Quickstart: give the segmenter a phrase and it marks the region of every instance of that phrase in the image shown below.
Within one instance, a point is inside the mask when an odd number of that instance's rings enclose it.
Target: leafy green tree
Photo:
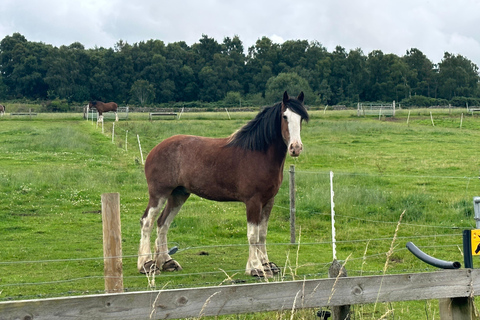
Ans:
[[[322,93],[320,91],[328,79],[324,78],[325,74],[323,74],[323,68],[318,68],[320,61],[324,61],[330,55],[325,47],[323,47],[320,43],[316,41],[312,41],[308,46],[304,55],[305,60],[298,64],[296,68],[292,71],[298,74],[307,80],[313,90],[317,92],[321,97]],[[330,71],[330,66],[328,68]]]
[[[229,91],[226,95],[224,99],[223,98],[223,103],[225,107],[239,107],[241,104],[241,96],[240,92],[238,92]]]
[[[398,61],[399,57],[393,54],[385,54],[380,50],[373,50],[368,56],[366,63],[367,72],[370,74],[365,96],[368,101],[391,101],[396,99],[397,97],[395,89],[400,88],[397,86],[403,82],[402,75],[401,66]]]
[[[45,69],[42,62],[49,54],[52,47],[42,43],[28,42],[25,37],[18,33],[15,33],[11,36],[6,36],[0,43],[0,50],[1,54],[0,61],[0,71],[2,74],[4,83],[8,88],[8,95],[12,97],[35,99],[45,97],[47,92],[48,88],[44,81],[45,73]]]
[[[98,100],[105,101],[110,100],[114,95],[114,84],[113,79],[110,74],[109,66],[108,66],[106,57],[113,55],[113,50],[111,49],[97,48],[89,52],[92,62],[92,70],[89,78],[90,92],[90,100]]]
[[[174,101],[175,93],[176,90],[174,81],[170,79],[165,79],[164,81],[160,83],[160,91],[161,99],[159,99],[159,101],[164,102],[170,102]]]
[[[269,78],[278,74],[278,73],[279,55],[280,45],[273,43],[268,37],[263,37],[255,42],[257,43],[248,49],[248,55],[246,61],[246,78],[249,79],[245,86],[246,93],[251,92],[253,93],[258,92],[265,94],[265,87]]]
[[[332,60],[329,53],[317,61],[315,65],[314,74],[313,90],[318,93],[321,103],[325,104],[329,104],[333,95],[333,93],[329,83],[331,73],[332,65]]]
[[[112,83],[113,91],[108,97],[108,100],[120,102],[128,100],[128,93],[133,83],[135,78],[134,65],[131,53],[131,45],[125,43],[120,46],[117,43],[117,52],[115,52],[111,55],[107,55],[107,66]]]
[[[175,86],[174,101],[193,101],[198,99],[198,81],[197,83],[198,68],[196,62],[195,52],[184,42],[175,42],[167,45],[165,50],[167,79],[174,81]]]
[[[220,91],[221,84],[220,79],[217,74],[213,69],[213,68],[209,66],[204,66],[198,75],[199,91],[199,99],[202,101],[211,102],[220,100],[223,97],[221,89]]]
[[[224,94],[230,91],[244,92],[244,88],[243,86],[245,71],[245,57],[243,51],[244,50],[243,45],[238,36],[231,39],[228,37],[224,38],[221,54],[215,55],[214,60],[215,64],[214,65],[223,83],[225,84],[222,90]]]
[[[200,70],[204,66],[210,66],[214,59],[215,54],[221,53],[222,47],[214,38],[209,38],[207,35],[203,34],[199,42],[192,45],[192,49],[195,53],[195,56],[197,60],[197,65]]]
[[[152,103],[166,103],[174,101],[188,102],[201,100],[211,102],[233,99],[232,94],[244,96],[249,103],[264,104],[266,96],[269,104],[278,100],[278,96],[298,78],[306,81],[297,89],[305,91],[309,103],[338,104],[352,104],[359,101],[382,101],[401,100],[407,103],[420,103],[424,105],[435,103],[477,103],[475,99],[480,96],[478,67],[465,57],[445,53],[443,60],[436,66],[420,50],[412,48],[402,57],[376,50],[365,56],[361,49],[347,51],[338,45],[331,53],[317,41],[289,40],[280,45],[265,37],[258,39],[245,55],[243,43],[238,36],[224,38],[222,44],[204,34],[197,43],[190,46],[183,41],[167,44],[160,40],[142,41],[131,45],[121,39],[111,48],[97,47],[87,50],[78,42],[59,47],[27,41],[19,32],[0,40],[0,98],[55,99],[68,102],[91,100],[125,102],[129,100],[135,82],[143,79],[155,88]],[[278,92],[272,94],[274,85],[278,87]],[[416,96],[426,97],[419,99],[411,99]]]
[[[0,60],[0,68],[4,84],[8,87],[8,94],[12,96],[20,94],[20,92],[16,92],[17,84],[17,79],[14,75],[14,71],[17,67],[26,57],[27,52],[26,47],[28,43],[26,38],[19,33],[15,33],[11,36],[6,36],[0,43],[0,49],[1,53]]]
[[[346,99],[349,99],[350,101],[355,103],[364,100],[364,93],[366,86],[368,75],[366,67],[366,58],[361,49],[356,49],[349,52],[345,62],[349,77],[349,80],[346,85],[345,92]]]
[[[149,40],[145,42],[143,41],[133,44],[130,49],[129,53],[133,62],[133,66],[135,74],[137,75],[142,73],[144,69],[148,67],[152,62],[152,57],[155,55],[166,56],[166,48],[164,42],[160,40]]]
[[[334,99],[330,99],[330,104],[337,104],[341,102],[346,100],[346,92],[349,78],[350,74],[347,68],[347,53],[343,47],[337,46],[331,56],[331,69],[330,73],[329,82],[330,88],[333,94]]]
[[[317,89],[318,97],[317,99],[320,104],[327,105],[332,101],[333,92],[332,92],[327,80],[325,78],[320,84]]]
[[[165,89],[164,82],[168,80],[167,65],[167,60],[163,55],[159,54],[153,54],[153,56],[151,55],[150,63],[148,63],[144,69],[139,73],[139,78],[144,79],[153,84],[155,84],[155,96],[157,102],[167,102],[173,100],[174,94],[174,90],[175,86],[170,84],[167,90],[163,90]]]
[[[177,88],[181,88],[183,90],[177,91],[176,98],[177,101],[195,101],[198,94],[198,85],[193,69],[189,66],[185,65],[180,68],[176,83]]]
[[[434,64],[419,50],[415,48],[411,48],[413,49],[407,50],[406,54],[403,59],[407,65],[411,72],[407,76],[407,80],[408,84],[411,89],[410,95],[422,95],[428,97],[436,97],[435,76]]]
[[[66,45],[59,48],[54,48],[51,53],[44,61],[47,71],[44,80],[50,89],[48,94],[50,99],[58,98],[70,101],[84,101],[89,99],[88,76],[91,67],[90,60],[84,48],[80,43],[76,42],[67,47]]]
[[[287,40],[280,46],[278,55],[279,61],[286,66],[282,68],[282,72],[287,72],[296,67],[305,68],[307,64],[307,59],[306,54],[309,47],[309,44],[307,40]]]
[[[288,91],[289,95],[295,96],[303,91],[305,95],[305,101],[312,101],[312,102],[316,99],[313,91],[306,80],[295,73],[280,73],[278,76],[270,78],[267,83],[265,97],[267,103],[274,103],[281,100],[284,91]]]
[[[130,91],[132,98],[139,102],[139,104],[143,106],[144,105],[149,103],[152,102],[155,96],[155,90],[153,85],[151,84],[146,80],[138,80],[133,83],[133,84]]]
[[[0,99],[4,100],[8,98],[8,86],[3,82],[3,78],[0,73]]]
[[[439,84],[439,97],[449,99],[458,96],[473,96],[477,90],[479,81],[478,66],[466,58],[460,55],[455,55],[445,52],[442,60],[439,64],[438,78]]]
[[[392,85],[393,85],[395,90],[393,100],[400,101],[401,99],[408,98],[411,94],[411,88],[408,79],[412,78],[413,72],[408,66],[405,61],[398,57],[395,57],[393,64],[391,66],[391,72],[390,76]]]

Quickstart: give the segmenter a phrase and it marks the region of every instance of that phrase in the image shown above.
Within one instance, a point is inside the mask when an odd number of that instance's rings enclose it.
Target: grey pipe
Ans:
[[[426,263],[439,268],[446,269],[457,269],[461,267],[461,263],[456,261],[454,262],[442,260],[432,257],[428,255],[423,252],[411,242],[407,242],[406,246],[410,252],[418,258]]]

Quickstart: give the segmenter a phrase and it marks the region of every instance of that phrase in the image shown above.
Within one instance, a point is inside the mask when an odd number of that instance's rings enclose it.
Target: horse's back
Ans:
[[[113,102],[109,102],[107,103],[101,103],[105,106],[104,107],[106,110],[117,111],[118,107],[117,103]]]
[[[228,140],[227,138],[210,138],[198,136],[184,135],[175,135],[163,141],[153,148],[147,157],[145,164],[145,173],[150,189],[174,189],[180,186],[185,187],[190,193],[194,193],[205,198],[213,198],[210,195],[201,191],[211,186],[215,185],[214,181],[222,178],[218,176],[224,175],[226,167],[231,167],[235,157],[228,155],[228,150],[225,146]]]
[[[277,172],[262,160],[266,157],[263,153],[242,150],[237,147],[227,146],[228,138],[212,138],[184,135],[177,135],[166,139],[153,148],[147,157],[145,164],[145,173],[151,194],[170,192],[178,187],[183,187],[189,192],[210,200],[223,201],[240,201],[244,202],[261,190],[269,190],[265,193],[268,200],[275,195],[281,182],[281,169]]]
[[[105,102],[99,101],[92,101],[90,102],[89,103],[89,107],[92,108],[96,108],[97,110],[105,112],[110,111],[117,111],[118,107],[117,103],[113,102],[103,103]]]
[[[195,166],[195,164],[209,162],[218,155],[220,149],[221,149],[226,145],[227,139],[223,138],[218,139],[189,135],[175,135],[164,140],[152,149],[148,155],[145,164],[145,171],[160,167],[164,170],[171,170],[180,166]]]

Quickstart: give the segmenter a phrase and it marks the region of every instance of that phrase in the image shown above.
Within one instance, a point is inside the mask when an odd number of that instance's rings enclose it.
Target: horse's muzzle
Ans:
[[[303,146],[302,143],[296,142],[294,142],[290,144],[288,149],[289,153],[290,156],[294,157],[298,157],[302,151],[303,150]]]

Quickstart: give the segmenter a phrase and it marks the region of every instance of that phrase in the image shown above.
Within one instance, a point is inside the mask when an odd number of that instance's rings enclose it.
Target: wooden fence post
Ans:
[[[290,241],[292,244],[296,242],[295,223],[296,214],[295,199],[295,167],[294,165],[290,165],[290,181],[289,185],[290,193],[289,191],[290,199]]]
[[[454,298],[439,299],[439,306],[440,320],[471,320],[476,319],[474,309],[473,298],[469,297],[457,297]]]
[[[333,306],[331,307],[332,315],[332,319],[335,320],[349,320],[351,319],[350,312],[350,305],[345,305],[341,306]],[[337,261],[339,260],[334,259],[331,266],[330,267],[328,272],[329,278],[334,278],[336,279],[342,277],[347,277],[347,272],[345,268]]]
[[[102,210],[103,232],[104,267],[105,287],[105,291],[108,293],[114,293],[123,292],[123,278],[122,255],[121,223],[120,220],[120,197],[119,193],[106,193],[101,195]]]

